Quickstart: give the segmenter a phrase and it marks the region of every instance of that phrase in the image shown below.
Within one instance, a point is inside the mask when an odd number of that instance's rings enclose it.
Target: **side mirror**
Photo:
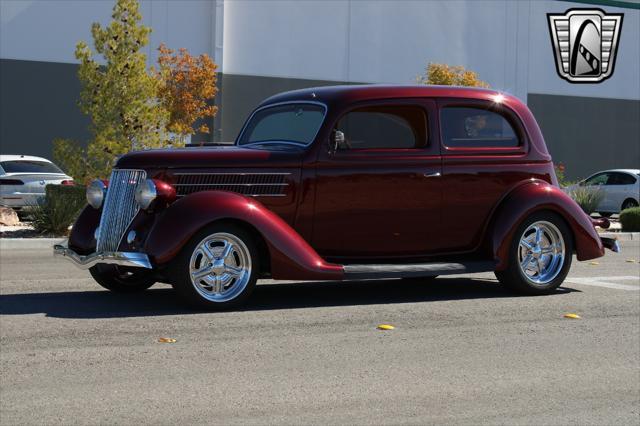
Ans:
[[[350,145],[346,141],[345,136],[343,132],[338,130],[334,130],[332,139],[330,143],[330,153],[334,153],[339,150],[348,149]]]

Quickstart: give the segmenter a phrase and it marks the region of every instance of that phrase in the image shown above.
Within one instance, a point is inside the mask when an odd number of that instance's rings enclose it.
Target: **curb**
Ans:
[[[43,249],[47,248],[53,250],[53,246],[66,240],[63,238],[0,238],[0,250],[23,249]]]
[[[598,234],[599,236],[609,238],[614,238],[620,241],[627,241],[640,240],[640,232],[603,232]]]

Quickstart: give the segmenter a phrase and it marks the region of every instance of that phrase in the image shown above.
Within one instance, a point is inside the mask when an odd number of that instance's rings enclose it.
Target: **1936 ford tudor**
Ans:
[[[87,189],[88,204],[74,225],[67,245],[56,246],[53,252],[88,270],[101,286],[117,292],[133,292],[147,289],[157,281],[169,282],[186,301],[209,308],[229,308],[246,300],[260,277],[295,280],[333,280],[422,277],[493,270],[502,284],[521,292],[538,295],[554,291],[566,278],[574,252],[580,261],[603,256],[605,246],[617,251],[616,241],[599,238],[594,225],[607,226],[609,222],[592,220],[558,186],[552,162],[533,114],[516,98],[490,90],[448,87],[374,86],[341,86],[300,90],[276,95],[264,101],[248,118],[234,145],[132,152],[118,159],[109,181],[95,180]]]

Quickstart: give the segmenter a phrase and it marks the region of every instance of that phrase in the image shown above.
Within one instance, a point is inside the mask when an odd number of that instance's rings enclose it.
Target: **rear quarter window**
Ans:
[[[608,183],[610,185],[632,185],[636,183],[636,178],[630,174],[624,173],[613,173]]]
[[[485,109],[472,107],[444,107],[440,114],[442,134],[442,141],[445,147],[452,148],[515,148],[521,146],[520,138],[507,118],[497,112]]]

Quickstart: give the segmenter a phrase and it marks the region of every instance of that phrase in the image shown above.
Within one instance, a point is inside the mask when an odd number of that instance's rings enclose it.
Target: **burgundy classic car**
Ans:
[[[88,204],[72,229],[68,244],[54,247],[54,252],[87,269],[101,286],[120,293],[145,290],[157,281],[170,283],[186,301],[209,308],[229,308],[247,300],[260,277],[293,280],[336,280],[431,277],[494,270],[501,284],[529,295],[553,292],[566,278],[574,252],[580,261],[604,256],[604,246],[617,251],[617,242],[599,237],[594,225],[607,226],[606,218],[595,224],[558,186],[552,162],[535,119],[527,107],[516,98],[489,90],[451,87],[371,86],[341,86],[299,90],[276,95],[264,101],[249,117],[233,146],[136,151],[119,158],[109,181],[95,180],[87,190]]]

